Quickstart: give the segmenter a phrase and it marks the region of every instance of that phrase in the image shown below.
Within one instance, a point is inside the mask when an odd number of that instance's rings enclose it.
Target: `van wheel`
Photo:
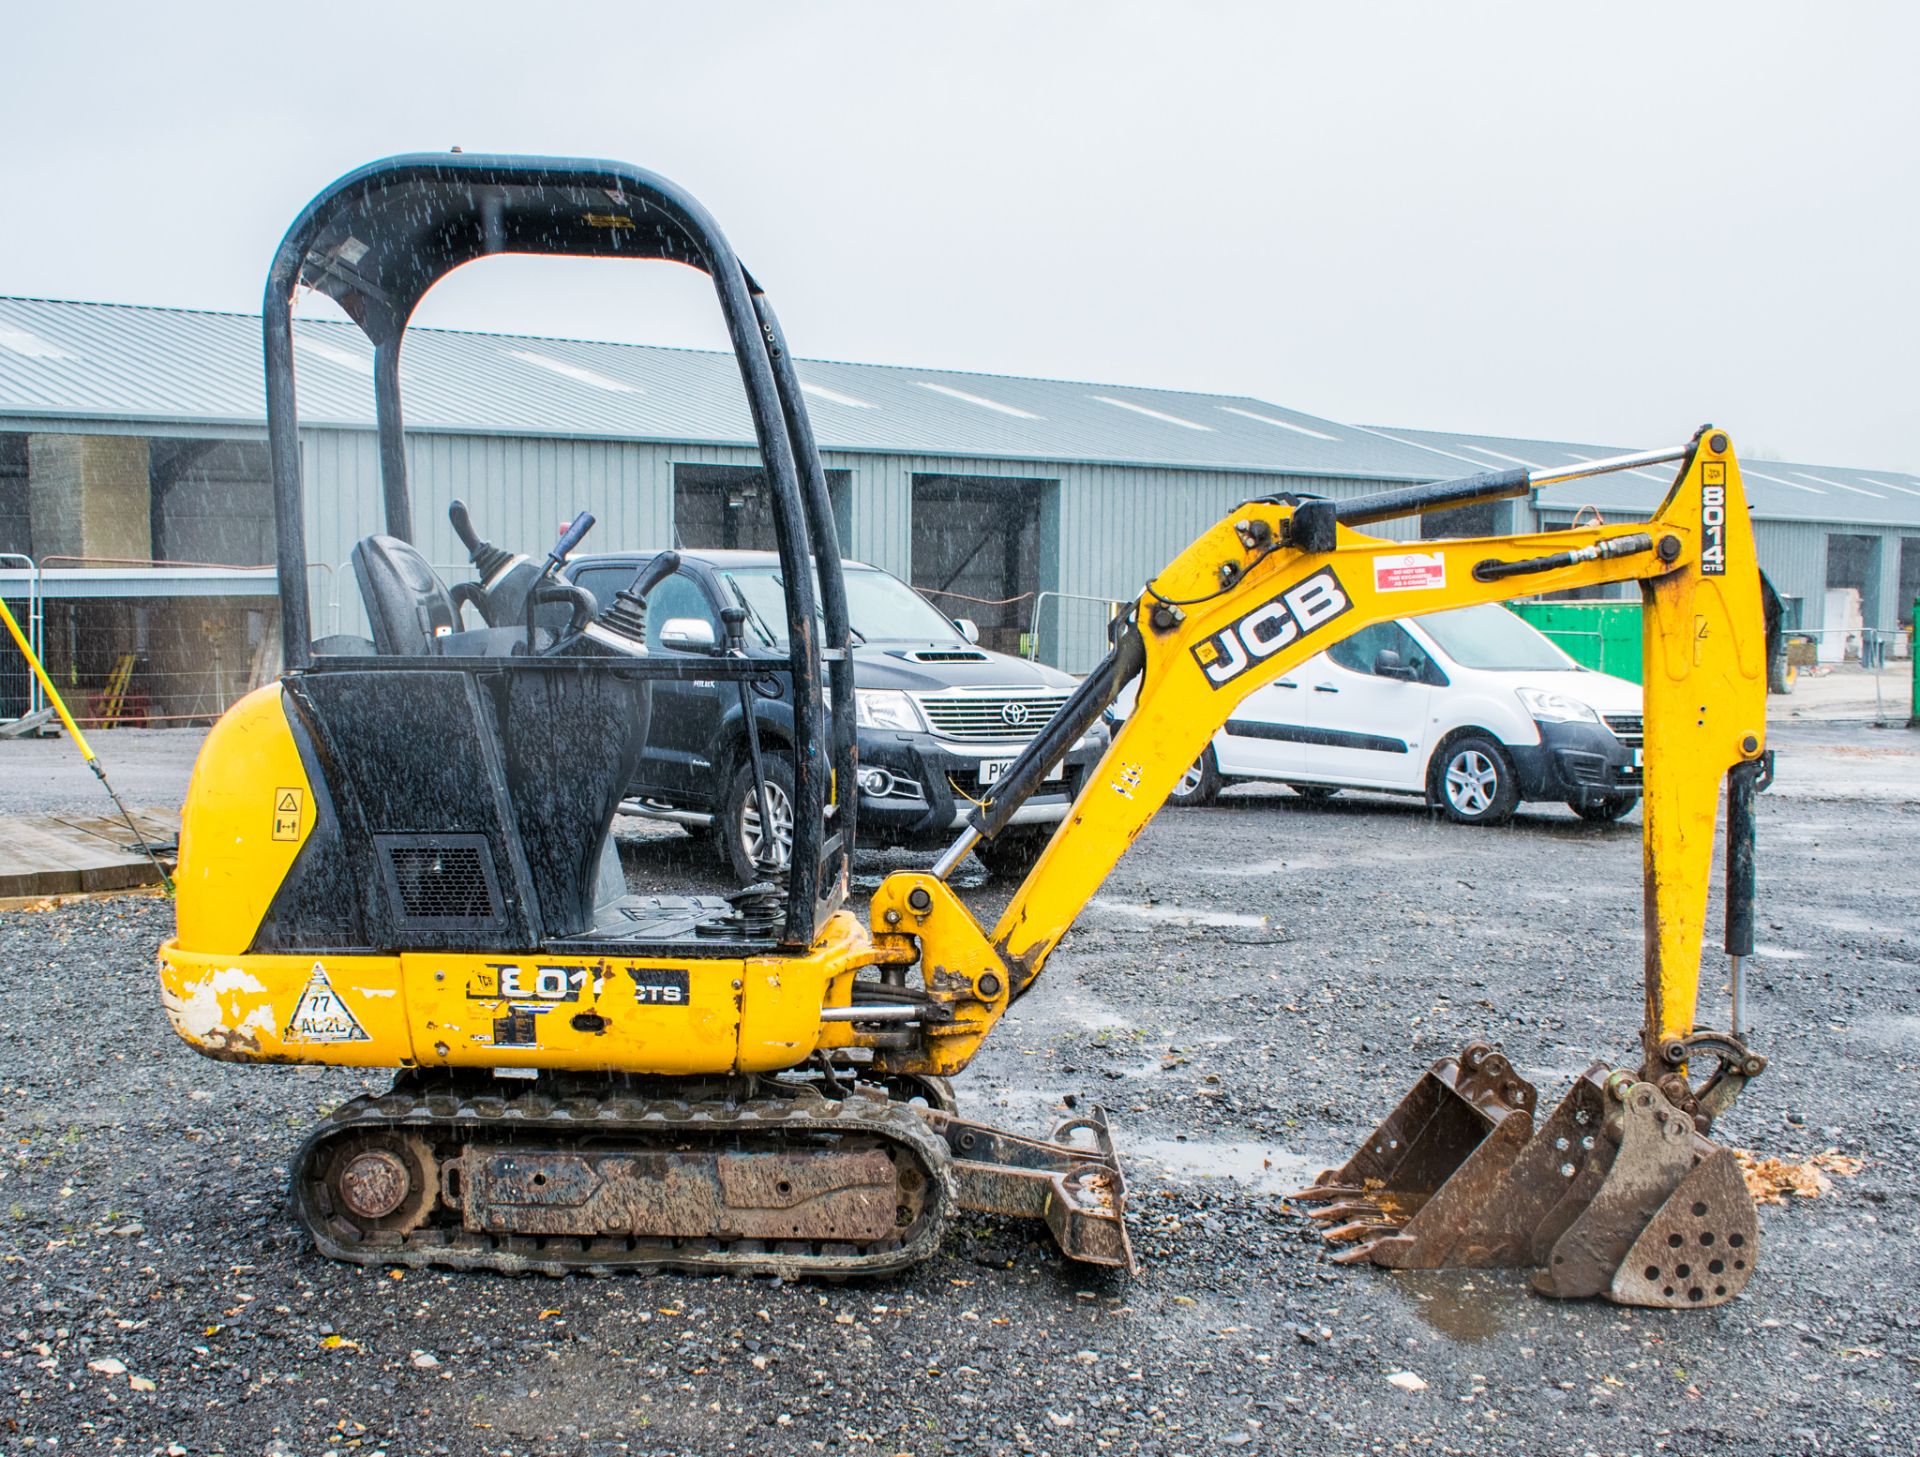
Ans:
[[[1184,807],[1205,806],[1215,799],[1223,786],[1213,748],[1210,743],[1183,775],[1168,796],[1168,804]]]
[[[751,764],[743,762],[737,769],[726,797],[721,820],[725,832],[717,837],[717,849],[741,885],[765,879],[767,873],[756,865],[755,857],[762,852],[762,826]],[[778,869],[788,869],[792,853],[795,793],[792,764],[778,752],[768,752],[761,757],[772,822],[771,840],[766,849]]]
[[[1324,801],[1336,796],[1342,791],[1336,786],[1290,782],[1287,786],[1292,793],[1308,801]]]
[[[1022,878],[1033,868],[1052,836],[1052,826],[1037,829],[1009,830],[993,840],[983,840],[974,847],[974,853],[986,868],[991,879],[999,880]]]
[[[1434,760],[1429,775],[1429,799],[1454,821],[1467,824],[1498,825],[1509,821],[1519,800],[1513,767],[1501,746],[1486,736],[1468,735],[1452,741]]]
[[[1611,823],[1622,818],[1632,810],[1639,801],[1638,793],[1629,792],[1609,796],[1598,802],[1582,802],[1570,800],[1568,805],[1584,820],[1594,823]]]

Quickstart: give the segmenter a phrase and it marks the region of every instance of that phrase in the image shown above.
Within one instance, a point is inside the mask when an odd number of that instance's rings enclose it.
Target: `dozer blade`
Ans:
[[[921,1114],[952,1152],[959,1207],[1045,1221],[1063,1253],[1076,1261],[1124,1268],[1131,1275],[1137,1268],[1125,1224],[1125,1186],[1103,1108],[1095,1105],[1057,1124],[1047,1140],[1028,1138],[931,1108]]]
[[[1329,1224],[1328,1239],[1355,1244],[1335,1258],[1343,1264],[1367,1259],[1401,1268],[1437,1264],[1459,1219],[1476,1206],[1525,1144],[1532,1129],[1536,1090],[1517,1075],[1504,1054],[1477,1042],[1456,1056],[1436,1061],[1344,1166],[1321,1173],[1314,1186],[1293,1196],[1298,1202],[1322,1205],[1311,1217]]]

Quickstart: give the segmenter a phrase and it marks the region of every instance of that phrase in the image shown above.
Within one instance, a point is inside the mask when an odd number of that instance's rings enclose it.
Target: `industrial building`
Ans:
[[[986,644],[1084,670],[1104,646],[1106,616],[1201,527],[1247,497],[1284,491],[1340,496],[1522,462],[1551,465],[1618,452],[1615,448],[1345,425],[1249,397],[804,360],[798,366],[827,471],[844,551],[908,578],[953,614],[975,619]],[[206,717],[276,669],[270,500],[257,318],[245,314],[0,298],[0,554],[0,590],[33,618],[51,668],[95,720],[162,722]],[[515,549],[543,548],[579,509],[600,518],[586,549],[771,544],[750,427],[733,359],[726,353],[429,329],[410,331],[404,362],[409,467],[422,548],[451,581],[468,574],[445,517],[450,500],[465,498],[483,534]],[[1920,477],[1749,461],[1747,477],[1765,564],[1805,629],[1822,627],[1829,588],[1856,589],[1867,627],[1893,627],[1920,584]],[[357,537],[380,528],[370,346],[350,323],[307,319],[295,328],[315,633],[359,631],[359,604],[347,556]],[[1586,506],[1613,518],[1647,514],[1665,483],[1651,471],[1549,488],[1536,503],[1424,522],[1426,532],[1565,526]],[[30,695],[16,665],[0,654],[0,719],[21,712]]]

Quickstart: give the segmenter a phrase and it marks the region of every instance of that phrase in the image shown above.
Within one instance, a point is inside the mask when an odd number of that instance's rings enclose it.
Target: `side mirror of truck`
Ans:
[[[1419,670],[1406,664],[1398,652],[1391,649],[1381,649],[1373,662],[1373,674],[1379,677],[1403,681],[1416,681],[1420,676]]]
[[[669,619],[663,623],[660,630],[659,641],[662,647],[677,651],[712,654],[717,645],[717,637],[712,623],[704,618],[682,617]]]
[[[952,619],[954,625],[966,642],[977,645],[979,641],[979,628],[973,619],[965,617]]]

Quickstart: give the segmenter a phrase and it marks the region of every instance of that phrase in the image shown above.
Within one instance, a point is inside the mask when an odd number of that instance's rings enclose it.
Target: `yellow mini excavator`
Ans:
[[[847,612],[828,493],[791,357],[769,304],[700,205],[656,175],[601,161],[450,155],[391,158],[347,175],[308,205],[277,250],[265,295],[264,342],[286,673],[232,708],[206,739],[183,812],[176,935],[160,952],[163,1000],[180,1036],[217,1059],[400,1069],[389,1092],[355,1098],[323,1119],[296,1159],[293,1203],[321,1252],[350,1261],[552,1272],[636,1268],[844,1275],[897,1270],[930,1256],[957,1209],[1042,1218],[1071,1258],[1131,1268],[1122,1174],[1098,1108],[1030,1138],[957,1116],[949,1086],[1237,702],[1345,636],[1394,617],[1610,582],[1641,583],[1645,625],[1645,1022],[1635,1064],[1597,1063],[1537,1128],[1535,1091],[1495,1048],[1475,1044],[1433,1066],[1354,1157],[1307,1192],[1354,1257],[1389,1266],[1524,1266],[1545,1293],[1686,1308],[1730,1299],[1752,1274],[1755,1212],[1711,1125],[1763,1065],[1740,1035],[1740,958],[1752,949],[1754,793],[1766,782],[1764,593],[1733,447],[1710,427],[1683,446],[1551,472],[1511,470],[1338,501],[1282,496],[1250,500],[1201,533],[1116,625],[1112,650],[1010,768],[931,872],[890,874],[861,913],[846,903],[857,766]],[[778,532],[790,651],[784,732],[741,743],[741,763],[791,760],[795,830],[783,873],[727,897],[629,895],[610,856],[610,826],[648,732],[653,683],[695,677],[739,688],[767,672],[732,645],[648,653],[647,594],[674,564],[665,552],[606,604],[555,573],[592,518],[580,515],[543,561],[483,543],[454,503],[477,578],[449,589],[414,544],[400,393],[401,340],[418,300],[453,267],[503,252],[671,260],[709,274],[733,343]],[[370,635],[312,640],[291,311],[303,287],[335,299],[371,340],[385,525],[352,554]],[[1397,543],[1360,529],[1393,518],[1526,494],[1544,482],[1667,463],[1677,475],[1652,520],[1533,535],[1434,540],[1412,586]],[[1001,834],[1056,761],[1137,681],[1137,702],[997,925],[983,930],[947,883],[972,846]],[[1736,1009],[1724,1031],[1694,1022],[1721,783],[1728,784],[1728,936]]]

